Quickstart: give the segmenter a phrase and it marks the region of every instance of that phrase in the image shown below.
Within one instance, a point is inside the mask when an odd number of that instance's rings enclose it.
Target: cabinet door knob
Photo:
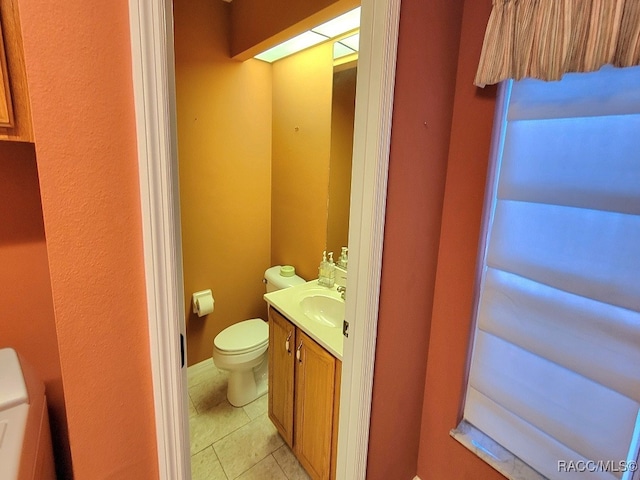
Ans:
[[[287,353],[291,353],[290,348],[290,339],[292,335],[293,331],[290,331],[286,339],[285,346]]]
[[[300,343],[297,348],[296,353],[296,357],[299,362],[302,363],[301,354],[301,349],[303,345],[303,343],[301,339]]]

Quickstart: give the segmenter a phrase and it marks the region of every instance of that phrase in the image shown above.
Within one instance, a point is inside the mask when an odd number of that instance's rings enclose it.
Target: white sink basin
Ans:
[[[308,318],[325,326],[335,328],[341,326],[345,317],[345,304],[342,300],[329,296],[317,294],[303,297],[300,304],[304,313]]]
[[[345,303],[336,287],[330,288],[318,285],[317,279],[302,284],[264,294],[264,298],[270,306],[286,317],[290,321],[303,331],[338,359],[342,359],[343,345],[342,325],[345,318]]]

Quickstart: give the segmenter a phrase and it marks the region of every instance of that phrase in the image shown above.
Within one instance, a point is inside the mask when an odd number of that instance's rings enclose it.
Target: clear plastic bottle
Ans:
[[[348,257],[348,248],[346,247],[342,247],[341,250],[341,254],[338,260],[337,265],[337,266],[342,268],[346,270],[347,269]]]
[[[327,260],[326,251],[327,250],[323,251],[322,261],[320,263],[318,270],[318,284],[321,285],[325,286],[327,282],[326,277],[327,279],[327,267],[328,263]]]
[[[327,262],[327,254],[324,250],[322,262],[320,263],[319,270],[318,284],[330,288],[334,286],[335,282],[335,264],[333,260],[333,252],[328,252],[329,259]]]
[[[335,282],[335,265],[333,257],[333,252],[329,252],[329,258],[327,266],[327,276],[328,280],[326,286],[330,287],[330,288],[334,286]]]

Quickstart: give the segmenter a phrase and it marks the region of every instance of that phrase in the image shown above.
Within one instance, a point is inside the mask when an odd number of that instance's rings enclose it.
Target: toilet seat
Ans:
[[[222,354],[240,354],[247,353],[264,348],[268,343],[268,324],[261,319],[255,318],[237,323],[226,328],[215,337],[214,342],[214,347]]]

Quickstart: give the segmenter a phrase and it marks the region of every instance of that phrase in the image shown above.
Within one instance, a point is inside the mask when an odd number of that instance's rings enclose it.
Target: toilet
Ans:
[[[254,318],[234,324],[226,328],[215,337],[213,348],[213,361],[217,368],[228,371],[227,399],[233,406],[240,407],[249,403],[265,393],[268,387],[268,323],[259,318]],[[264,281],[266,285],[266,291],[270,292],[306,282],[295,274],[295,269],[290,266],[274,266],[265,271]]]

